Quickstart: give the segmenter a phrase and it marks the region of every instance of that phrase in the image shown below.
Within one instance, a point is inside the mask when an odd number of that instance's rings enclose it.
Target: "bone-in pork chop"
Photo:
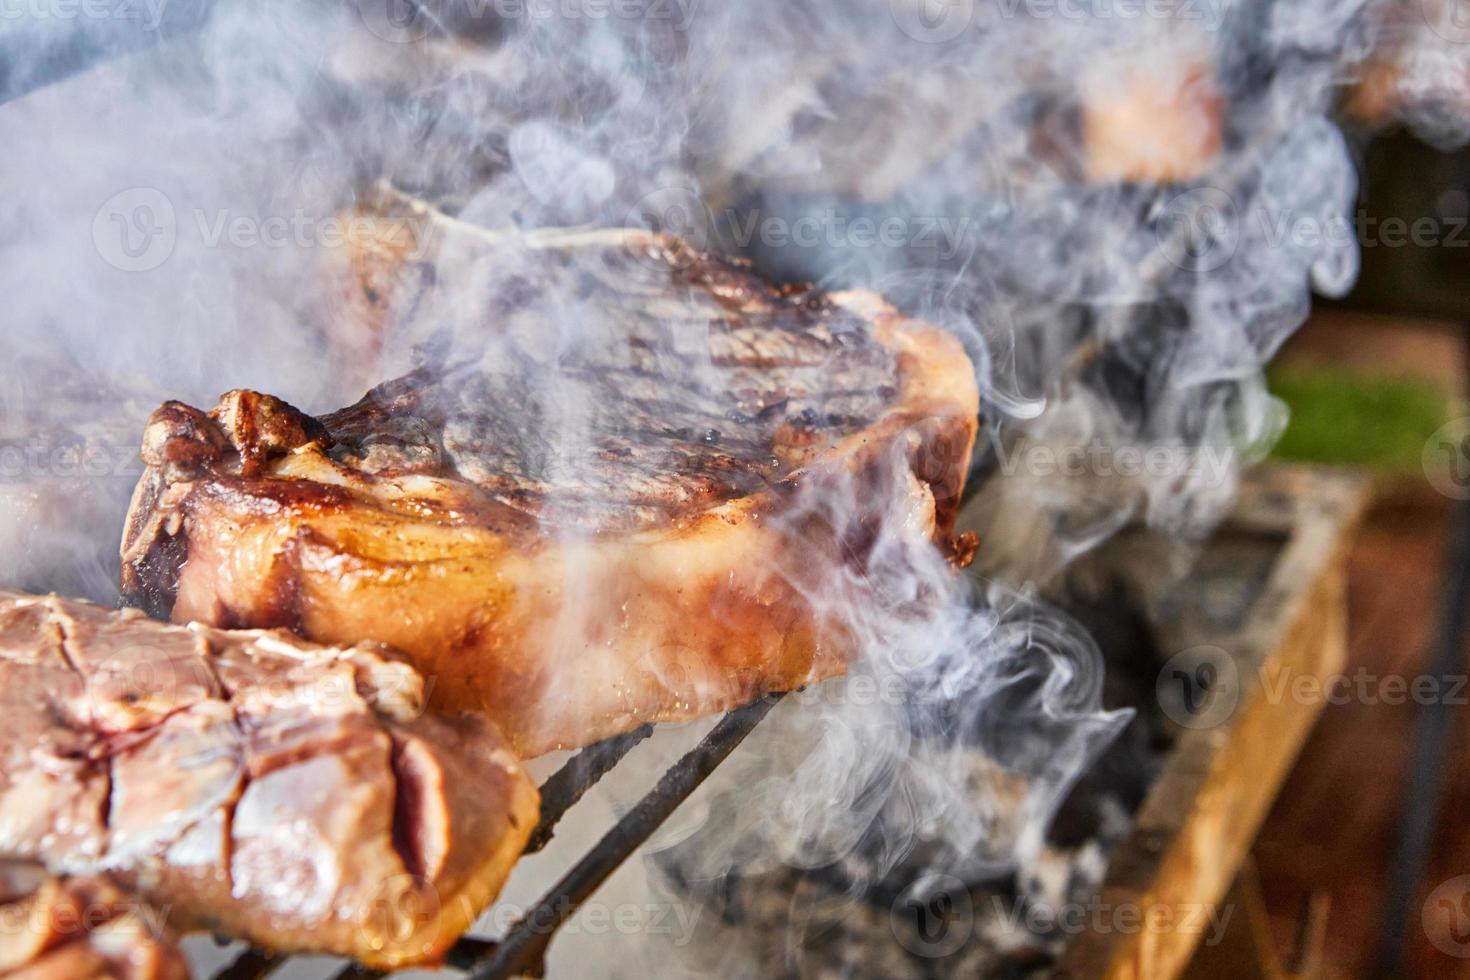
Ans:
[[[632,231],[488,233],[444,221],[433,285],[417,316],[446,324],[445,337],[410,374],[377,388],[352,407],[316,419],[267,394],[233,391],[209,412],[170,402],[153,415],[142,451],[148,470],[136,493],[123,548],[124,594],[156,615],[234,627],[287,627],[322,642],[382,641],[405,651],[432,682],[436,707],[487,712],[523,757],[591,742],[649,721],[683,720],[736,707],[765,692],[795,688],[840,673],[852,655],[851,610],[864,602],[864,566],[877,540],[898,532],[966,556],[951,532],[978,422],[978,395],[971,362],[952,334],[899,314],[874,293],[771,287],[741,266],[698,252],[677,238]]]

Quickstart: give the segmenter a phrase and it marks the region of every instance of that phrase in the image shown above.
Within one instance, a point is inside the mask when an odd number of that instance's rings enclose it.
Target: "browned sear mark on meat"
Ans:
[[[498,886],[535,813],[535,791],[487,721],[426,716],[424,678],[398,658],[379,646],[322,647],[282,634],[178,627],[65,599],[0,593],[0,684],[10,712],[0,735],[0,853],[36,862],[56,874],[87,875],[103,871],[166,909],[180,928],[210,928],[279,950],[333,952],[389,966],[431,960],[461,931]],[[399,917],[460,896],[446,921]]]

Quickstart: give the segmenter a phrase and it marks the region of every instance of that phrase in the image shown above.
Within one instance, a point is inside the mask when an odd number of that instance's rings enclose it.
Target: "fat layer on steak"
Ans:
[[[492,726],[482,718],[426,716],[423,679],[407,664],[374,646],[322,647],[279,633],[174,626],[72,600],[0,592],[0,686],[7,722],[0,730],[0,853],[39,863],[57,875],[106,875],[169,913],[170,925],[181,930],[209,929],[278,952],[325,951],[384,967],[435,960],[499,890],[536,820],[537,792]]]
[[[172,935],[162,924],[162,912],[143,906],[103,876],[56,878],[35,863],[0,860],[0,978],[7,980],[188,980],[190,970]]]
[[[448,301],[420,297],[419,318],[451,325],[419,370],[377,388],[356,405],[317,420],[266,394],[232,391],[210,413],[171,402],[155,413],[144,439],[145,475],[136,492],[122,552],[126,597],[158,615],[230,626],[285,626],[327,643],[373,638],[401,648],[430,677],[436,706],[489,713],[522,756],[579,745],[649,722],[686,719],[735,707],[764,692],[794,688],[842,672],[853,647],[843,602],[861,601],[864,561],[880,533],[901,532],[963,552],[950,536],[977,424],[978,397],[971,363],[952,335],[901,316],[873,293],[772,288],[741,266],[697,252],[677,238],[626,231],[500,234],[429,223],[445,239],[430,250],[437,277],[459,283]],[[493,287],[473,288],[493,268]]]

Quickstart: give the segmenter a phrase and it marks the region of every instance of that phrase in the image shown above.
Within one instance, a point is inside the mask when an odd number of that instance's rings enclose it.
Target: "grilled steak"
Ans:
[[[0,978],[7,980],[188,980],[188,967],[172,936],[161,927],[159,912],[139,905],[102,877],[55,878],[37,864],[0,860]]]
[[[58,875],[105,873],[168,913],[176,929],[212,929],[274,951],[328,951],[382,967],[435,960],[496,894],[536,821],[537,793],[488,721],[424,716],[424,681],[410,666],[374,647],[324,648],[270,632],[225,633],[205,627],[181,628],[79,602],[0,593],[0,688],[6,697],[6,724],[0,734],[0,853],[41,863]]]
[[[157,615],[234,626],[285,626],[327,643],[375,639],[400,647],[434,679],[437,707],[486,711],[524,757],[590,742],[646,722],[687,719],[735,707],[766,691],[797,687],[842,672],[853,645],[836,591],[862,592],[864,562],[880,525],[963,550],[950,536],[977,423],[977,390],[969,359],[949,333],[902,317],[874,294],[771,288],[742,267],[697,252],[676,238],[627,231],[495,233],[448,229],[436,255],[439,278],[470,281],[428,319],[471,321],[417,371],[377,388],[355,406],[316,420],[267,395],[236,390],[209,413],[172,402],[153,415],[142,451],[147,470],[134,499],[124,546],[124,592]],[[518,270],[476,294],[473,277],[486,268]],[[466,292],[480,304],[465,317]]]

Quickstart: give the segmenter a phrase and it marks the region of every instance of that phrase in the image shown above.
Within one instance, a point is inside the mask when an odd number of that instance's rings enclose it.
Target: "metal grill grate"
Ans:
[[[590,898],[612,873],[640,847],[752,731],[784,695],[771,694],[728,714],[692,749],[667,770],[652,789],[537,902],[500,941],[464,937],[449,952],[445,965],[466,975],[469,980],[491,980],[520,976],[543,977],[545,955],[559,928]],[[549,843],[561,818],[633,749],[652,734],[652,725],[588,746],[571,759],[542,785],[541,817],[525,853],[537,853]],[[263,980],[285,964],[287,959],[249,950],[214,975],[214,980]],[[367,980],[384,974],[350,965],[337,974],[336,980]]]

